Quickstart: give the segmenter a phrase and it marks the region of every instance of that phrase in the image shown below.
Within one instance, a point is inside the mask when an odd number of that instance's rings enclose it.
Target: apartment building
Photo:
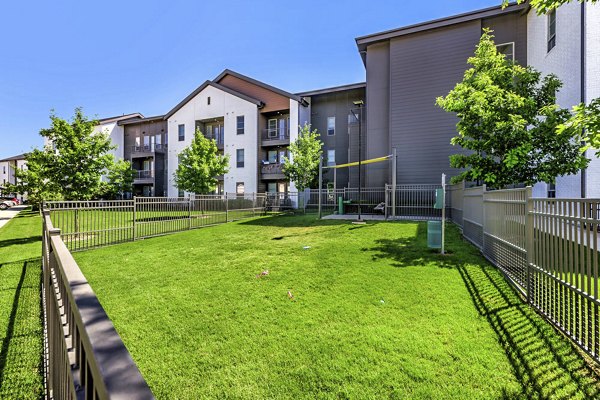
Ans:
[[[294,94],[230,70],[225,70],[214,79],[206,81],[164,115],[147,118],[138,113],[100,120],[97,130],[107,132],[118,147],[114,152],[116,157],[130,160],[136,173],[134,194],[143,196],[182,195],[175,185],[173,177],[180,152],[190,144],[196,130],[215,140],[220,151],[230,156],[229,173],[219,177],[217,192],[287,192],[296,190],[293,183],[286,180],[282,172],[282,160],[289,155],[288,147],[298,136],[299,126],[309,122],[321,135],[326,166],[358,161],[361,141],[361,159],[368,159],[389,155],[395,147],[398,155],[397,170],[392,172],[391,163],[372,164],[362,169],[363,187],[380,187],[391,182],[392,173],[396,173],[398,184],[419,184],[438,183],[443,172],[450,177],[460,172],[450,167],[449,156],[462,150],[449,144],[456,133],[456,117],[435,106],[435,99],[448,93],[462,78],[484,28],[493,29],[498,49],[509,58],[523,65],[529,64],[545,74],[554,73],[564,82],[557,101],[564,108],[600,96],[600,5],[580,4],[572,2],[547,15],[539,16],[526,4],[493,7],[368,35],[355,39],[366,73],[366,82],[309,91]],[[587,154],[592,161],[588,169],[577,175],[558,178],[555,185],[540,183],[534,189],[535,196],[600,197],[600,162],[590,150]],[[324,172],[324,181],[339,187],[358,187],[358,167]],[[360,101],[365,104],[361,108],[354,104]],[[363,132],[359,140],[359,126]]]
[[[206,81],[166,114],[164,118],[168,121],[169,148],[168,153],[168,195],[174,196],[183,194],[175,187],[173,174],[177,167],[179,153],[191,143],[194,133],[198,129],[206,136],[215,140],[220,151],[229,156],[229,172],[223,176],[219,177],[218,192],[233,192],[238,193],[271,191],[276,192],[296,191],[294,185],[286,180],[281,168],[283,156],[288,156],[288,145],[297,138],[299,126],[310,122],[309,105],[302,97],[274,87],[230,70],[225,70],[212,81]]]
[[[167,122],[162,116],[131,118],[118,121],[118,125],[123,131],[122,143],[123,159],[130,161],[135,172],[133,186],[133,196],[167,196],[166,186],[168,170],[167,163],[168,136],[167,131]]]
[[[600,5],[572,3],[562,6],[550,14],[539,16],[526,4],[489,8],[373,34],[357,38],[356,42],[366,70],[366,103],[367,107],[365,144],[366,158],[384,155],[395,147],[398,153],[397,172],[398,184],[438,183],[442,172],[451,177],[460,172],[450,167],[449,156],[461,150],[450,144],[450,139],[456,135],[456,117],[435,106],[435,98],[447,94],[462,77],[468,67],[467,58],[472,55],[484,28],[493,29],[498,50],[522,65],[531,65],[545,74],[554,73],[565,83],[558,96],[558,104],[567,109],[578,103],[600,97],[599,83],[600,67]],[[580,197],[600,197],[600,162],[590,150],[587,155],[592,161],[588,169],[577,175],[559,177],[555,185],[539,184],[533,189],[536,196]],[[380,186],[391,181],[391,165],[380,164],[365,170],[366,186]]]
[[[21,154],[16,156],[10,157],[0,160],[0,193],[4,192],[4,188],[9,184],[16,184],[17,180],[15,174],[15,170],[23,170],[27,168],[25,158],[26,154]],[[26,196],[20,196],[20,199],[23,200],[27,198]]]

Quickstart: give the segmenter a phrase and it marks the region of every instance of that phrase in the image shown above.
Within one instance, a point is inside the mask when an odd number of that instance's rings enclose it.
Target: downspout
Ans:
[[[581,75],[580,79],[581,83],[580,87],[581,99],[581,103],[586,104],[586,86],[585,81],[586,77],[585,70],[585,52],[586,48],[585,33],[585,2],[581,2],[580,22],[581,26],[581,36],[580,40],[581,46],[581,66],[580,64],[581,71]],[[581,170],[581,198],[586,198],[586,170],[585,168]]]

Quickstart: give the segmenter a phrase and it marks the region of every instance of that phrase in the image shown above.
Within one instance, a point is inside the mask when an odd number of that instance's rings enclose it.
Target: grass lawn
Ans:
[[[371,223],[361,226],[338,221],[316,221],[314,216],[281,216],[258,218],[75,254],[77,259],[155,395],[161,399],[191,398],[391,398],[448,399],[551,398],[578,399],[600,397],[597,379],[570,343],[556,332],[517,297],[497,270],[482,259],[477,250],[462,240],[454,226],[448,229],[447,247],[453,254],[443,257],[426,249],[426,223]],[[257,278],[256,274],[267,269],[270,274]]]
[[[43,346],[40,291],[41,277],[41,220],[37,212],[23,211],[0,229],[0,399],[40,399],[43,395],[42,362],[42,352]]]

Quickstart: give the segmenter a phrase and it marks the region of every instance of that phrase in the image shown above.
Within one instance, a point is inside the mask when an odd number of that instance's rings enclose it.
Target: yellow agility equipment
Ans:
[[[392,154],[387,156],[381,157],[361,161],[360,164],[362,165],[381,162],[385,161],[392,158]],[[359,165],[359,161],[355,162],[343,164],[332,166],[323,166],[323,169],[335,169],[348,167],[357,166]]]

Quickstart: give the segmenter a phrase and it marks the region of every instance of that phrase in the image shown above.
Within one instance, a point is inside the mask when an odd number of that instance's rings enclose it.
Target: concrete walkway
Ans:
[[[10,208],[6,210],[0,210],[0,228],[1,228],[11,219],[19,213],[19,212],[28,207],[25,205],[21,205],[19,206],[15,206]]]

